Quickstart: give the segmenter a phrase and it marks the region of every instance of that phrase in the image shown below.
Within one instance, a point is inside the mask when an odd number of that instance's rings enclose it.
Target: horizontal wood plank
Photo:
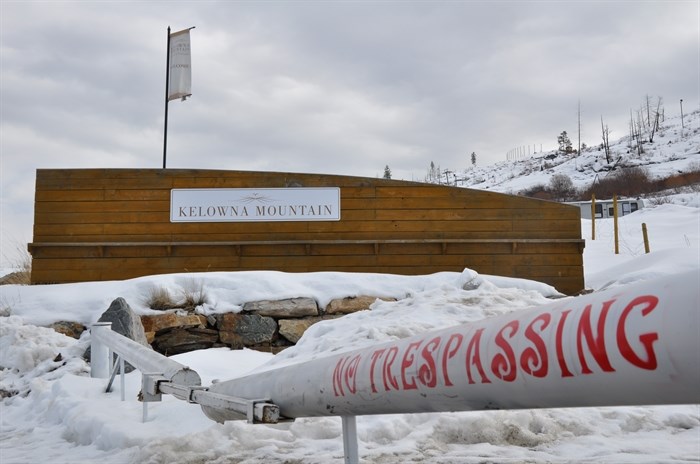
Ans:
[[[448,270],[461,271],[465,266],[484,273],[525,277],[565,286],[568,293],[583,289],[582,250],[579,209],[566,205],[485,191],[394,180],[315,174],[178,169],[50,169],[37,171],[33,255],[32,282],[58,282],[127,278],[158,273],[272,269],[293,272],[332,270],[351,272],[384,272],[414,275]],[[341,220],[325,222],[262,222],[170,223],[170,191],[174,188],[292,188],[296,187],[340,187],[341,196]],[[468,240],[485,240],[478,244]]]
[[[309,233],[337,234],[336,238],[342,239],[346,235],[355,235],[359,233],[406,233],[415,232],[431,236],[449,233],[491,232],[505,234],[511,231],[542,232],[545,239],[551,228],[541,221],[391,221],[315,222],[275,222],[215,223],[179,223],[147,222],[144,217],[142,222],[120,221],[116,223],[110,221],[78,223],[74,222],[68,223],[35,223],[34,231],[37,241],[41,241],[43,236],[66,236],[103,234],[108,235],[166,235],[199,234],[204,241],[207,235],[244,234]],[[572,229],[570,221],[559,221],[562,225],[557,233],[564,233]],[[125,219],[141,216],[135,212],[136,216],[130,216]]]
[[[167,202],[157,201],[130,201],[128,202],[43,202],[37,203],[37,222],[44,224],[107,223],[156,223],[171,224],[169,206]],[[580,221],[576,214],[559,215],[552,210],[544,210],[550,214],[542,214],[536,210],[516,210],[502,209],[480,210],[476,213],[472,210],[439,209],[427,210],[381,210],[363,209],[359,210],[341,209],[341,223],[356,221],[421,221],[425,222],[448,221],[452,222],[457,221],[475,222],[480,221],[533,221],[539,224],[545,220],[556,220],[561,223],[561,227],[571,228],[575,225],[565,221]],[[227,223],[232,227],[239,223]]]

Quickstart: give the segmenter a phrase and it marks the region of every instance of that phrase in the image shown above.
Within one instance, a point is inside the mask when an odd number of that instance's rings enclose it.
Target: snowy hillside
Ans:
[[[640,166],[648,168],[654,178],[663,178],[691,170],[700,170],[700,109],[692,113],[684,116],[682,125],[680,116],[666,119],[660,126],[651,143],[643,143],[643,154],[637,155],[634,142],[627,135],[614,139],[615,134],[611,134],[610,147],[610,163],[607,162],[605,153],[599,142],[583,150],[581,155],[561,153],[554,151],[538,153],[515,160],[501,162],[494,165],[470,168],[454,173],[452,178],[448,177],[451,185],[516,194],[522,190],[539,184],[548,185],[553,174],[564,174],[570,177],[577,189],[587,188],[597,179],[603,178],[616,169],[622,167]],[[600,133],[596,139],[601,140]],[[441,181],[445,180],[443,175]]]

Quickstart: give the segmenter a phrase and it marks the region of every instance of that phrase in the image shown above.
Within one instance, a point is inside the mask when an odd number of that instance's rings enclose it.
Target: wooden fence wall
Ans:
[[[28,244],[32,257],[32,283],[56,283],[123,279],[163,273],[251,270],[276,270],[290,272],[332,271],[389,273],[413,275],[462,270],[467,266],[481,273],[527,278],[547,282],[568,295],[584,289],[580,216],[578,207],[491,192],[402,181],[327,175],[205,170],[153,169],[49,169],[37,171],[33,243]],[[256,222],[170,223],[170,189],[195,188],[283,188],[287,187],[340,187],[341,220],[329,222]]]

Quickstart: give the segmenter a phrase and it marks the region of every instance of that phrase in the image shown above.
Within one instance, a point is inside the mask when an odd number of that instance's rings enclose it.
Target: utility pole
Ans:
[[[575,167],[577,170],[577,162],[576,158],[580,156],[581,148],[581,136],[580,138],[581,132],[581,126],[580,117],[581,113],[580,106],[580,99],[578,102],[578,149],[577,153],[575,160]]]
[[[170,64],[170,57],[171,53],[170,49],[171,37],[171,29],[168,25],[167,32],[167,44],[166,48],[167,52],[166,65],[166,73],[165,96],[164,130],[163,147],[163,169],[167,168],[166,167],[167,141],[168,118],[169,88]]]
[[[680,105],[681,115],[682,127],[682,131],[684,128],[683,111],[682,102],[683,104],[683,99],[680,99]]]

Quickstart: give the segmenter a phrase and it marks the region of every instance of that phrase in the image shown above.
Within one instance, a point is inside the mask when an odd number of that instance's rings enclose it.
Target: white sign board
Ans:
[[[287,221],[340,221],[340,189],[336,187],[328,188],[281,188],[235,189],[216,188],[212,189],[171,189],[170,222],[264,222]]]

